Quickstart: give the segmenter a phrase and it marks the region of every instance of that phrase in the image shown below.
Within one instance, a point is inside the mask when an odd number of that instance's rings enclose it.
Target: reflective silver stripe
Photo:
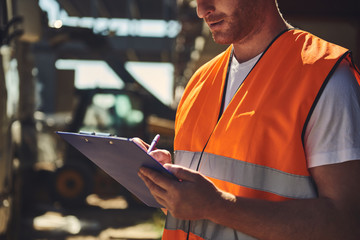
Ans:
[[[190,228],[192,233],[206,240],[224,240],[228,239],[245,240],[252,240],[256,238],[254,238],[242,233],[230,228],[220,225],[219,225],[207,220],[200,220],[196,221],[191,221]],[[167,218],[166,220],[165,229],[170,230],[181,230],[188,233],[189,221],[181,220],[175,218],[168,212]]]
[[[201,163],[200,172],[207,176],[249,188],[272,193],[285,197],[299,199],[313,198],[317,196],[314,183],[311,177],[291,174],[271,168],[226,157],[212,154],[204,152],[202,158]],[[179,151],[175,151],[175,163],[195,170],[201,155],[199,152]]]
[[[181,230],[187,233],[189,228],[189,220],[182,220],[174,218],[168,210],[166,217],[165,228],[165,229],[172,230]]]
[[[191,169],[196,170],[199,160],[201,156],[201,152],[197,152],[181,151],[175,151],[174,156],[174,163]]]

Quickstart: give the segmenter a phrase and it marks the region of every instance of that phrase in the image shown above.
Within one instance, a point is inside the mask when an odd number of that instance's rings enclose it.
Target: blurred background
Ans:
[[[149,142],[158,132],[162,135],[158,146],[172,151],[175,110],[186,83],[197,68],[227,47],[215,44],[206,26],[196,15],[196,0],[0,0],[0,215],[0,239],[160,239],[164,222],[164,215],[160,210],[146,207],[130,193],[57,136],[54,131],[87,131],[104,132],[126,137],[138,136]],[[292,25],[309,31],[327,40],[351,49],[356,63],[360,63],[360,2],[356,0],[296,0],[290,1],[278,0],[283,15]]]

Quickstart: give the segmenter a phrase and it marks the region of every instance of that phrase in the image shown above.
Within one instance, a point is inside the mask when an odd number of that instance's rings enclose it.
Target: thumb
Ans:
[[[165,164],[164,167],[175,175],[177,178],[182,180],[183,181],[189,181],[193,182],[197,181],[198,176],[200,175],[199,172],[177,165],[171,164]]]

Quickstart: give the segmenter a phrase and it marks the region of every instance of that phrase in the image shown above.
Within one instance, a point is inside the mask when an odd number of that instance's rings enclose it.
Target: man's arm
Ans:
[[[351,161],[342,163],[317,167],[310,170],[318,189],[319,197],[315,199],[295,200],[276,202],[236,197],[217,188],[201,174],[188,169],[173,165],[166,165],[182,182],[173,181],[150,170],[144,168],[140,170],[139,174],[145,182],[156,199],[168,209],[174,217],[182,219],[208,219],[219,224],[224,225],[260,239],[360,239],[360,193],[358,185],[360,181],[360,161]]]

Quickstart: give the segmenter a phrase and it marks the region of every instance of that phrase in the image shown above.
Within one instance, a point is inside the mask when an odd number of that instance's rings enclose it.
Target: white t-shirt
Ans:
[[[347,61],[342,61],[325,87],[323,92],[318,101],[310,118],[305,132],[304,139],[305,151],[307,158],[309,168],[360,159],[360,89]],[[232,57],[226,92],[224,109],[228,105],[237,90],[260,57],[261,54],[246,62],[240,64],[233,55],[233,59]]]

